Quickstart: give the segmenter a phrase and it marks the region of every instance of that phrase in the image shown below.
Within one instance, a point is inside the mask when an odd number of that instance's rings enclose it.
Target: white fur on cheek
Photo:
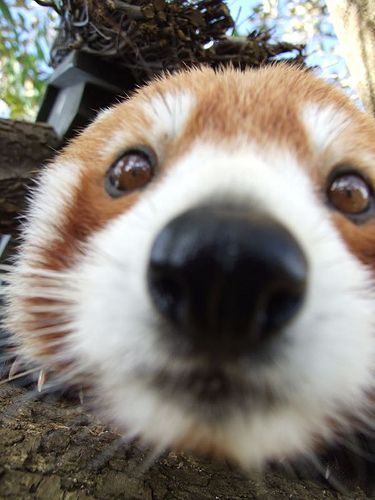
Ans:
[[[89,253],[73,271],[72,277],[81,292],[75,313],[78,328],[71,336],[71,349],[81,368],[95,374],[96,391],[106,409],[106,415],[120,426],[162,446],[172,444],[193,428],[197,437],[207,435],[220,436],[220,446],[245,466],[259,465],[265,460],[311,450],[313,436],[333,437],[326,421],[333,419],[345,423],[344,415],[362,411],[365,404],[364,391],[372,387],[375,346],[373,312],[374,294],[371,288],[371,277],[365,268],[349,251],[315,195],[311,182],[288,151],[270,147],[266,155],[250,145],[234,148],[230,151],[215,145],[197,143],[129,212],[122,214],[89,242]],[[307,295],[303,308],[281,335],[285,337],[274,363],[267,363],[254,367],[245,360],[241,365],[244,376],[260,385],[271,386],[284,403],[269,409],[250,406],[248,413],[233,411],[229,419],[209,426],[203,415],[194,410],[194,401],[182,402],[172,397],[166,398],[148,383],[154,372],[165,367],[179,374],[179,362],[160,340],[155,313],[148,296],[145,277],[150,249],[155,237],[164,225],[179,213],[202,202],[229,198],[241,201],[268,213],[290,230],[305,252],[309,267],[309,275]]]
[[[26,226],[24,235],[26,239],[31,239],[35,245],[40,245],[43,249],[56,235],[54,229],[58,227],[65,222],[66,215],[70,209],[71,201],[75,190],[79,183],[79,179],[82,166],[79,160],[69,161],[62,161],[60,160],[50,166],[46,167],[41,175],[36,188],[34,189],[32,202],[28,211],[28,222]]]
[[[69,282],[65,281],[61,273],[41,269],[42,264],[40,256],[41,250],[47,247],[54,240],[59,237],[59,228],[63,225],[70,210],[75,190],[78,186],[81,169],[81,165],[78,160],[70,161],[59,160],[44,169],[33,191],[32,200],[28,210],[27,219],[22,236],[23,243],[12,272],[12,278],[7,288],[7,313],[5,317],[5,323],[10,332],[14,332],[19,339],[23,338],[19,351],[27,359],[38,362],[40,356],[38,347],[33,341],[33,325],[35,329],[35,319],[24,303],[25,298],[46,297],[70,301],[71,293]]]

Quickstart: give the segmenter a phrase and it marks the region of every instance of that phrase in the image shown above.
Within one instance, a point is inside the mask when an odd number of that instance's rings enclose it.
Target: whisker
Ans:
[[[70,277],[68,272],[62,271],[56,271],[52,269],[44,269],[40,268],[24,267],[21,269],[16,266],[0,264],[0,270],[5,271],[4,276],[11,278],[12,274],[9,277],[9,273],[13,273],[15,271],[17,276],[28,277],[40,277],[48,279],[65,280],[69,280]]]
[[[18,294],[20,290],[19,282],[20,278],[24,283],[26,279],[27,285],[31,288],[36,287],[40,289],[45,289],[47,290],[52,289],[61,290],[62,288],[66,291],[73,291],[77,289],[73,284],[69,283],[65,280],[59,280],[55,278],[36,277],[22,276],[16,275],[18,276],[11,276],[7,279],[3,280],[5,285],[12,285],[15,283],[17,287]],[[8,287],[4,287],[5,292]]]
[[[75,329],[75,327],[73,323],[61,323],[50,327],[40,328],[41,329],[36,328],[32,328],[30,331],[30,335],[33,336],[38,337],[42,337],[52,335],[54,334],[65,333],[68,331]]]
[[[77,290],[77,287],[72,284],[67,282],[64,280],[61,281],[55,280],[52,283],[51,279],[47,278],[36,279],[32,278],[33,279],[27,279],[27,285],[32,289],[28,291],[41,290],[54,291],[58,291],[62,293],[65,293]],[[14,281],[17,287],[14,293],[21,294],[22,288],[18,284],[19,282],[18,277],[14,277]],[[10,280],[9,282],[10,286],[12,283]]]
[[[41,393],[45,384],[47,379],[45,370],[41,369],[39,373],[37,384],[37,390],[40,394]]]
[[[337,491],[342,494],[350,497],[350,493],[347,489],[340,481],[330,474],[329,468],[323,466],[317,457],[312,454],[309,459],[318,472],[327,482],[331,486]]]
[[[12,377],[5,380],[1,380],[0,382],[0,386],[7,384],[12,381],[26,376],[37,372],[41,370],[41,367],[36,367],[38,368],[33,368],[22,372],[17,374]]]
[[[0,271],[8,272],[13,270],[15,268],[11,265],[0,263]]]
[[[29,308],[28,308],[25,316],[23,322],[26,326],[22,329],[26,333],[30,332],[34,330],[41,330],[46,327],[50,327],[54,325],[63,325],[72,324],[73,320],[71,319],[71,315],[66,313],[67,305],[61,307],[62,310],[60,312],[53,310],[50,311],[56,313],[51,316],[48,312],[43,306],[40,307],[44,308],[36,315],[31,315]],[[0,325],[6,332],[7,328],[7,323],[5,318],[3,318],[2,323],[0,320]],[[10,333],[7,338],[15,338]]]
[[[18,358],[16,357],[11,366],[8,375],[8,381],[13,379],[13,378],[16,374],[20,372],[20,370],[22,367],[22,361]]]
[[[48,299],[52,300],[53,299],[61,301],[68,303],[73,303],[71,295],[66,293],[66,291],[50,288],[52,289],[42,288],[34,288],[31,290],[25,290],[21,292],[17,293],[17,297],[21,298],[42,299]]]
[[[62,313],[66,313],[66,305],[58,305],[60,304],[53,305],[48,304],[44,305],[39,305],[41,306],[34,305],[28,306],[27,311],[31,313],[46,313],[55,312],[60,314]]]
[[[87,382],[88,378],[83,375],[81,368],[74,366],[69,366],[69,368],[65,368],[64,371],[59,373],[58,378],[60,384],[67,386],[74,384],[74,386],[78,386],[83,385]]]

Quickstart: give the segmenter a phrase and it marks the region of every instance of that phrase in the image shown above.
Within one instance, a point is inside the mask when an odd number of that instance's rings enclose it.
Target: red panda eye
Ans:
[[[138,146],[128,150],[124,153],[111,165],[106,174],[105,179],[105,188],[108,194],[113,198],[122,196],[135,190],[140,189],[147,185],[151,180],[153,176],[156,163],[156,154],[151,150],[143,146]]]
[[[339,211],[346,215],[351,216],[362,214],[368,211],[372,204],[372,189],[366,180],[359,174],[355,172],[343,173],[336,175],[328,187],[327,194],[330,204]]]

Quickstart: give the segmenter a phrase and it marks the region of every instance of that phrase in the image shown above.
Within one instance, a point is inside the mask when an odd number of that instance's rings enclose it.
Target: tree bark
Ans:
[[[268,500],[291,499],[307,500],[320,499],[336,499],[359,500],[368,498],[358,489],[347,494],[339,494],[321,484],[295,478],[288,478],[280,472],[267,473],[262,477],[248,477],[227,464],[182,454],[178,455],[172,452],[161,457],[153,463],[149,461],[149,453],[133,445],[119,446],[119,437],[90,416],[75,402],[30,399],[26,390],[10,385],[0,389],[0,498],[60,500],[106,500],[119,499],[148,500],[259,499]]]
[[[57,500],[124,499],[142,500],[253,499],[359,499],[366,499],[366,495],[358,488],[345,495],[332,490],[327,484],[287,477],[281,472],[266,473],[261,479],[248,477],[229,465],[212,460],[171,453],[158,459],[152,466],[148,467],[148,453],[139,449],[133,445],[119,446],[119,437],[89,415],[77,401],[46,399],[38,399],[31,392],[9,382],[0,386],[0,499],[8,498]],[[41,124],[30,124],[0,120],[0,145],[2,153],[0,160],[0,232],[10,233],[15,231],[17,224],[13,219],[24,207],[24,195],[31,178],[37,173],[42,163],[51,158],[59,144],[58,139],[50,128]],[[4,344],[0,337],[0,370]]]
[[[37,124],[0,119],[0,234],[13,234],[17,231],[18,222],[17,217],[23,210],[25,206],[25,194],[32,178],[38,173],[42,164],[53,157],[59,145],[59,140],[51,127],[45,124]]]
[[[343,52],[351,75],[366,109],[375,116],[375,0],[327,0],[327,5]]]

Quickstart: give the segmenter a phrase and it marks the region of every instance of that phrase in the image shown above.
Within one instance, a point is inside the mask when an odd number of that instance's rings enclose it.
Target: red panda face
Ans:
[[[347,98],[303,70],[277,66],[256,71],[198,69],[168,76],[145,87],[127,101],[103,113],[42,174],[30,206],[23,244],[8,287],[7,325],[19,343],[21,355],[68,382],[88,387],[103,418],[159,449],[174,447],[221,454],[249,468],[268,461],[311,452],[318,442],[334,440],[334,436],[365,417],[374,384],[374,226],[375,124],[350,104]]]

